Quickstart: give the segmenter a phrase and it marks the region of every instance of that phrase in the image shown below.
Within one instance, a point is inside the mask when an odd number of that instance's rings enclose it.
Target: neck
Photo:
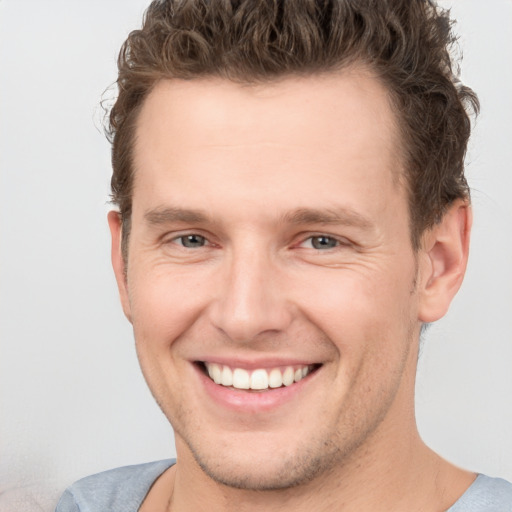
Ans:
[[[172,495],[168,502],[170,511],[189,512],[203,510],[228,512],[285,511],[304,512],[314,510],[320,512],[338,510],[345,512],[377,511],[446,510],[460,497],[474,479],[474,475],[462,471],[452,466],[432,452],[421,440],[415,427],[395,443],[389,443],[389,434],[376,433],[372,442],[379,445],[380,437],[387,440],[387,446],[393,446],[380,456],[367,444],[344,463],[307,483],[293,488],[273,491],[257,491],[231,488],[213,481],[201,471],[189,453],[183,450],[175,469]]]

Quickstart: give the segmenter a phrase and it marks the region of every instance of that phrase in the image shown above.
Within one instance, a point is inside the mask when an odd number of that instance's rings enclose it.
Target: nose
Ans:
[[[292,309],[286,297],[286,288],[283,284],[283,277],[278,264],[272,259],[271,255],[253,250],[244,250],[233,254],[225,263],[223,271],[219,276],[219,287],[215,295],[216,299],[211,306],[211,322],[231,340],[237,343],[244,343],[254,341],[263,334],[276,334],[285,331],[292,320]]]

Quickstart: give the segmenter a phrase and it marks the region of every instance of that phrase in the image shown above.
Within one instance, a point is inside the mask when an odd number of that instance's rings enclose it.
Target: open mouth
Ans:
[[[290,386],[302,380],[322,366],[318,364],[308,365],[301,365],[278,367],[269,369],[261,368],[252,370],[248,370],[243,368],[233,368],[229,366],[215,363],[205,362],[198,362],[198,364],[206,375],[217,384],[223,386],[241,390],[255,390],[259,391]]]

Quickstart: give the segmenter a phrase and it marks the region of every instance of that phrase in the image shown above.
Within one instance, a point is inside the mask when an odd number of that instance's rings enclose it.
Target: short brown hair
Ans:
[[[464,159],[471,128],[469,113],[479,111],[478,99],[473,91],[460,83],[450,53],[455,42],[449,12],[441,9],[432,0],[154,0],[146,11],[142,28],[131,33],[123,45],[118,60],[118,98],[110,113],[108,135],[112,143],[112,200],[119,208],[123,224],[124,255],[131,221],[133,174],[133,149],[135,126],[140,109],[146,97],[160,79],[189,79],[212,76],[243,83],[263,83],[287,76],[310,75],[338,70],[354,63],[360,63],[371,69],[387,88],[398,117],[405,158],[405,179],[408,189],[412,245],[418,249],[421,233],[440,220],[448,205],[458,198],[469,199],[469,188],[464,175]]]

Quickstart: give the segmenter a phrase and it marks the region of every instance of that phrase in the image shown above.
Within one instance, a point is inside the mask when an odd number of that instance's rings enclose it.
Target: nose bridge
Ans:
[[[231,251],[230,255],[225,259],[225,267],[220,280],[216,303],[214,309],[213,321],[231,340],[239,342],[249,342],[262,333],[271,331],[276,332],[283,331],[291,320],[291,315],[286,299],[284,290],[279,285],[279,266],[269,250],[265,250],[259,244],[247,243]]]

